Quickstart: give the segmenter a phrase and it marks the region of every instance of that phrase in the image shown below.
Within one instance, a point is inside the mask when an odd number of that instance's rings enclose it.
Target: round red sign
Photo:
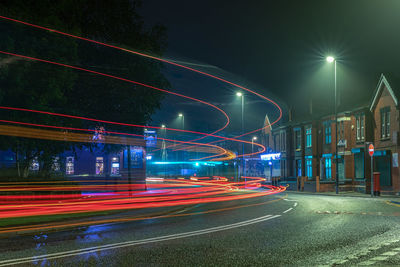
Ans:
[[[368,148],[369,154],[371,157],[373,156],[374,152],[374,145],[372,144],[370,144]]]

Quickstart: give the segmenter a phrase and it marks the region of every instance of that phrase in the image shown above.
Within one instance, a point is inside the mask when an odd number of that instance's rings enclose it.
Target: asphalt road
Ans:
[[[357,197],[337,197],[284,192],[280,194],[252,199],[180,207],[176,209],[150,211],[163,214],[161,218],[156,218],[64,229],[55,231],[44,230],[36,232],[0,235],[0,266],[97,266],[267,266],[333,266],[337,265],[350,266],[357,265],[400,266],[400,205],[384,199],[373,199]]]

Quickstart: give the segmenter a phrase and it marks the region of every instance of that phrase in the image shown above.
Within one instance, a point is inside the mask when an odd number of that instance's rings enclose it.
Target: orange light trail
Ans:
[[[61,186],[13,185],[9,183],[0,186],[1,193],[0,200],[0,218],[12,218],[33,216],[54,215],[93,212],[151,208],[201,204],[246,199],[279,193],[284,191],[286,187],[277,187],[260,184],[266,179],[254,177],[245,177],[250,180],[246,182],[228,182],[225,177],[197,177],[198,181],[188,180],[182,180],[164,179],[164,184],[147,183],[148,191],[134,190],[141,185],[122,184],[112,185],[68,185]],[[27,195],[26,191],[51,192],[51,194]],[[81,191],[81,193],[74,192]]]
[[[162,62],[184,69],[209,77],[234,86],[257,96],[265,100],[275,106],[279,110],[279,115],[277,119],[265,127],[248,132],[235,137],[236,138],[242,137],[255,132],[260,131],[277,123],[282,117],[282,110],[280,106],[273,100],[245,87],[222,78],[187,66],[168,60],[143,53],[123,48],[118,46],[105,43],[90,39],[53,29],[42,26],[19,20],[3,16],[0,16],[0,18],[6,20],[43,30],[77,39],[115,49],[131,53],[137,55],[155,60]],[[220,128],[210,134],[214,134],[221,131],[226,128],[229,123],[229,117],[225,114],[227,120],[226,124],[221,128]],[[151,88],[151,86],[146,85],[136,82],[114,76],[114,78],[127,81],[132,82],[136,84]],[[261,153],[265,151],[265,147],[264,150],[260,152],[250,153],[243,155],[238,155],[241,157],[248,155],[253,155]],[[179,94],[171,92],[157,88],[152,88],[154,89],[163,91],[177,95]],[[208,136],[203,134],[203,137],[198,138],[190,141],[197,141]],[[14,55],[29,59],[38,60],[33,58],[20,55]],[[89,70],[85,70],[95,74],[99,74],[98,72]],[[56,65],[67,66],[66,64],[56,63]],[[68,66],[72,68],[84,70],[78,67]],[[104,76],[111,77],[114,75],[108,75],[106,73]],[[45,60],[39,60],[40,61],[50,63]],[[148,128],[160,128],[152,126]],[[214,159],[217,160],[224,160],[225,158],[221,159]],[[11,55],[12,53],[3,52]],[[209,102],[208,105],[213,106]],[[186,132],[185,129],[181,131]],[[176,129],[170,129],[173,130],[178,130]],[[181,95],[179,96],[186,97]],[[214,106],[214,108],[218,108]]]

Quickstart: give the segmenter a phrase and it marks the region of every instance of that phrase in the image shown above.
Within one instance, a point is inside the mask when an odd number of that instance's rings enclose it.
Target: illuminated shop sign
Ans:
[[[272,160],[276,160],[280,159],[281,155],[281,153],[270,153],[268,154],[264,154],[260,155],[262,161],[263,160],[269,161]]]

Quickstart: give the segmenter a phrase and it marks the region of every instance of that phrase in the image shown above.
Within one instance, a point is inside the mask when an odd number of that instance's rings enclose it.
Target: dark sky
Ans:
[[[333,93],[333,68],[323,60],[327,54],[335,55],[338,60],[338,87],[342,94],[342,107],[347,108],[369,102],[381,72],[391,72],[398,73],[400,58],[400,0],[337,0],[333,1],[313,0],[294,1],[290,0],[268,1],[204,0],[200,1],[156,0],[145,0],[142,9],[146,22],[153,23],[158,22],[168,27],[168,51],[167,56],[180,57],[216,66],[224,70],[261,86],[259,92],[276,94],[290,106],[295,106],[297,110],[305,109],[312,96],[316,106],[330,106]]]

